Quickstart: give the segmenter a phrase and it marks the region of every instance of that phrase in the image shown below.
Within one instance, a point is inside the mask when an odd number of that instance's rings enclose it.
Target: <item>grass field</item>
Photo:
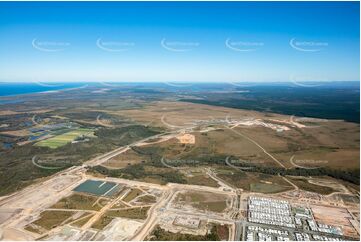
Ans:
[[[188,184],[198,185],[202,186],[219,187],[219,184],[214,180],[208,176],[204,174],[198,174],[200,175],[196,175],[189,177],[184,178],[186,179]]]
[[[293,188],[289,184],[279,176],[264,174],[254,172],[250,172],[238,171],[232,168],[226,167],[217,167],[217,176],[222,179],[229,184],[235,186],[235,187],[244,189],[246,191],[262,192],[266,192],[270,193],[288,190]]]
[[[103,216],[96,221],[92,226],[92,228],[98,229],[101,230],[109,224],[114,218],[112,217],[103,215]]]
[[[142,196],[137,199],[137,202],[139,202],[147,204],[151,203],[155,203],[157,199],[155,199],[157,198],[151,195],[144,195],[146,196]]]
[[[75,220],[71,223],[69,223],[73,226],[78,227],[82,227],[92,216],[92,214],[90,213],[84,213],[84,215],[83,215],[79,218]]]
[[[111,209],[116,209],[130,207],[121,201],[119,201],[111,207],[113,208]]]
[[[240,126],[233,129],[254,140],[280,161],[288,168],[294,167],[289,160],[293,155],[296,164],[308,167],[312,165],[303,163],[308,160],[314,163],[326,165],[331,168],[339,169],[354,168],[359,168],[359,125],[347,122],[331,120],[326,122],[316,121],[309,123],[305,123],[313,128],[294,128],[287,124],[292,129],[282,132],[277,132],[271,129],[259,126]],[[255,119],[259,118],[268,123],[274,123],[274,120],[288,121],[290,116],[257,112],[183,102],[154,102],[138,110],[122,110],[120,113],[140,122],[147,123],[152,121],[152,125],[170,129],[174,126],[184,126],[197,120],[222,119],[229,115],[231,119],[248,118]],[[190,145],[191,149],[184,149],[173,141],[166,142],[169,150],[165,149],[162,153],[167,159],[195,157],[199,158],[204,154],[219,154],[232,155],[240,159],[267,166],[273,166],[278,165],[258,147],[254,143],[235,133],[223,128],[223,130],[213,131],[201,134],[194,132],[196,144]],[[164,144],[157,144],[160,148]]]
[[[175,201],[178,205],[183,205],[188,204],[197,209],[202,210],[206,210],[219,213],[224,211],[227,207],[227,201],[228,197],[224,195],[211,193],[207,192],[196,192],[188,191],[190,192],[179,193],[176,198]]]
[[[315,184],[309,183],[306,179],[300,178],[292,178],[288,177],[289,180],[301,189],[306,191],[313,192],[325,195],[329,194],[336,191],[333,188],[324,186],[320,186]]]
[[[73,215],[74,213],[75,212],[67,211],[45,211],[40,214],[40,218],[32,223],[43,228],[47,230],[51,230],[53,228],[58,226]]]
[[[104,163],[104,166],[114,168],[123,168],[129,165],[139,164],[140,163],[144,160],[149,160],[147,156],[143,156],[130,149],[130,150],[127,151],[108,160]]]
[[[99,204],[95,204],[95,203],[98,199],[98,197],[85,195],[81,194],[74,194],[70,196],[62,199],[58,202],[52,206],[52,208],[65,209],[74,209],[89,210],[93,210],[97,211],[101,209],[101,205],[100,207]]]
[[[214,225],[210,230],[210,232],[205,235],[196,235],[179,233],[175,233],[167,231],[158,226],[154,229],[147,240],[154,241],[213,241],[228,240],[228,230],[227,226],[223,225]]]
[[[35,144],[37,146],[43,147],[47,147],[53,149],[55,149],[65,145],[73,141],[77,138],[81,136],[91,137],[95,137],[93,129],[89,129],[82,128],[62,134],[56,136],[45,140],[40,141]]]
[[[268,193],[276,193],[286,191],[292,189],[292,187],[288,186],[284,186],[272,184],[262,183],[251,183],[250,186],[250,190],[251,192]]]
[[[106,216],[115,217],[123,217],[133,219],[146,219],[147,217],[147,213],[149,209],[149,207],[138,207],[134,208],[125,209],[117,210],[111,210],[106,213]]]
[[[34,233],[41,234],[47,232],[46,230],[41,227],[34,224],[29,224],[23,228],[26,230]]]
[[[129,192],[125,198],[123,198],[123,201],[128,202],[129,202],[141,194],[142,194],[142,191],[138,189],[134,188],[136,189],[133,189]]]

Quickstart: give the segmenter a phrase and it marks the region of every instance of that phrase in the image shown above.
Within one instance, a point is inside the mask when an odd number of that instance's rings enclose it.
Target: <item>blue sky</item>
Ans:
[[[360,51],[359,46],[359,2],[231,2],[225,3],[207,2],[174,2],[170,3],[118,2],[97,3],[93,2],[41,2],[35,3],[13,2],[0,2],[0,81],[171,81],[223,82],[252,81],[315,81],[352,81],[359,80]]]

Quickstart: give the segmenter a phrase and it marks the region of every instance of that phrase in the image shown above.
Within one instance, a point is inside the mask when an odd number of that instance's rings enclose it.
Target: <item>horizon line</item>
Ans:
[[[201,83],[208,84],[220,84],[241,83],[296,83],[294,82],[301,83],[310,83],[319,82],[323,83],[342,82],[360,82],[360,80],[321,80],[323,81],[317,80],[293,81],[292,80],[282,81],[111,81],[113,80],[105,81],[92,81],[94,80],[86,81],[56,81],[52,80],[46,81],[31,81],[27,80],[23,81],[4,81],[0,80],[0,83],[35,83],[33,84],[40,83],[196,83],[203,84]]]

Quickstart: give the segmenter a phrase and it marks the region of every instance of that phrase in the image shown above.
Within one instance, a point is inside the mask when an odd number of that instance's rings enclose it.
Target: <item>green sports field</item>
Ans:
[[[78,137],[84,135],[82,136],[91,137],[95,137],[93,129],[89,129],[81,128],[76,130],[70,131],[66,133],[52,137],[48,139],[40,141],[35,144],[36,146],[47,147],[54,149],[62,146],[73,141]]]

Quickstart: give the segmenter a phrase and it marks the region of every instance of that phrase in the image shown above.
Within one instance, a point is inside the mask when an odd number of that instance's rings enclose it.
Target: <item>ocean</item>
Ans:
[[[24,94],[36,93],[43,92],[59,90],[63,89],[74,88],[84,86],[84,83],[42,83],[38,82],[28,83],[16,83],[4,82],[0,82],[0,96],[10,96]]]

